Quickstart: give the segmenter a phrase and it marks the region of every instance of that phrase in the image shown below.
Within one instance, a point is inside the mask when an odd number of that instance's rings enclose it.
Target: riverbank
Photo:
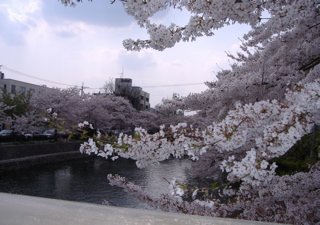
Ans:
[[[83,142],[40,142],[42,143],[37,142],[37,143],[10,144],[6,143],[0,145],[0,172],[19,169],[28,167],[36,165],[52,163],[59,161],[66,160],[82,156],[79,150],[80,144]]]

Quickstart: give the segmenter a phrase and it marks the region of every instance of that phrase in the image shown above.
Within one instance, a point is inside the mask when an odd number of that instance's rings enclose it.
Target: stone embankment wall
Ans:
[[[82,156],[79,149],[81,142],[60,142],[58,143],[46,143],[32,144],[10,145],[0,145],[0,172],[9,170],[18,169],[40,164],[52,163],[58,161],[60,161]]]

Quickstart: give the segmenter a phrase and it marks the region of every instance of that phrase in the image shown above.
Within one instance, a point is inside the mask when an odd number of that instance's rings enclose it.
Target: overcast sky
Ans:
[[[111,5],[109,0],[94,0],[90,2],[84,0],[75,7],[65,7],[57,0],[1,0],[0,5],[0,65],[4,65],[1,70],[5,73],[5,78],[15,79],[36,84],[44,84],[50,87],[57,87],[64,88],[75,85],[88,87],[85,92],[98,92],[105,82],[112,78],[119,78],[124,69],[123,77],[132,79],[134,85],[143,87],[144,90],[150,93],[150,100],[152,108],[164,98],[171,97],[174,92],[184,96],[190,93],[196,93],[206,90],[204,82],[214,80],[216,72],[223,68],[229,68],[229,63],[225,51],[235,52],[239,47],[239,40],[249,27],[237,25],[226,27],[218,32],[212,37],[203,37],[194,42],[180,43],[173,48],[161,52],[150,49],[137,52],[127,52],[122,45],[122,41],[127,38],[142,39],[148,39],[146,31],[138,27],[133,19],[123,11],[122,4],[118,2]],[[183,26],[188,20],[188,13],[171,9],[164,12],[158,13],[153,20],[158,23],[167,24],[174,22]],[[20,71],[19,73],[10,70]],[[30,75],[36,78],[25,76]]]

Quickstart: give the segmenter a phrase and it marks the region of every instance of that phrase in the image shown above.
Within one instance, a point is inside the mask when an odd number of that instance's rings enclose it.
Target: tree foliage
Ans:
[[[96,95],[90,94],[84,94],[80,95],[80,89],[76,88],[63,89],[53,88],[45,88],[45,87],[32,97],[30,102],[31,108],[34,112],[36,114],[40,115],[48,109],[52,109],[52,112],[56,113],[57,117],[56,121],[65,127],[70,129],[81,121],[88,121],[97,129],[106,133],[113,131],[122,132],[132,132],[135,126],[142,126],[149,127],[150,130],[160,125],[148,121],[156,121],[156,115],[148,112],[139,112],[134,108],[132,106],[129,101],[122,97],[108,94],[100,94]]]
[[[1,100],[3,104],[10,107],[4,111],[5,114],[13,119],[16,116],[25,116],[27,113],[29,109],[29,105],[30,99],[32,95],[31,92],[24,93],[20,93],[12,94],[8,93],[6,89],[2,89],[2,98]]]
[[[12,105],[11,107],[6,105],[2,102],[0,102],[0,125],[5,124],[10,124],[11,122],[11,117],[7,116],[5,112],[6,111],[12,108]]]

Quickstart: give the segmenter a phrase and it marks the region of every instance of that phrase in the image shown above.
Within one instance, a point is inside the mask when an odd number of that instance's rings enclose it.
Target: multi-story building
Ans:
[[[138,100],[139,107],[140,109],[149,110],[150,110],[150,104],[149,100],[150,98],[150,94],[142,90],[142,88],[137,86],[133,86],[132,89],[134,94],[135,92],[137,97],[138,97],[139,101]]]
[[[6,93],[14,94],[25,93],[28,91],[30,91],[32,93],[34,93],[40,90],[41,86],[24,82],[16,80],[10,79],[5,79],[4,77],[4,73],[0,72],[0,99],[2,96],[2,90],[6,90],[8,92]]]
[[[149,103],[150,98],[150,94],[142,90],[142,88],[137,86],[132,86],[132,79],[128,78],[116,78],[115,81],[115,95],[123,96],[124,97],[128,98],[131,103],[136,109],[141,110],[150,110],[150,101]]]
[[[0,102],[2,99],[2,94],[3,90],[12,95],[24,93],[27,93],[29,90],[31,93],[35,93],[39,91],[41,87],[41,86],[24,82],[16,80],[10,79],[5,79],[4,77],[4,73],[0,71]],[[0,130],[5,129],[9,129],[10,127],[10,125],[8,124],[0,123]]]

